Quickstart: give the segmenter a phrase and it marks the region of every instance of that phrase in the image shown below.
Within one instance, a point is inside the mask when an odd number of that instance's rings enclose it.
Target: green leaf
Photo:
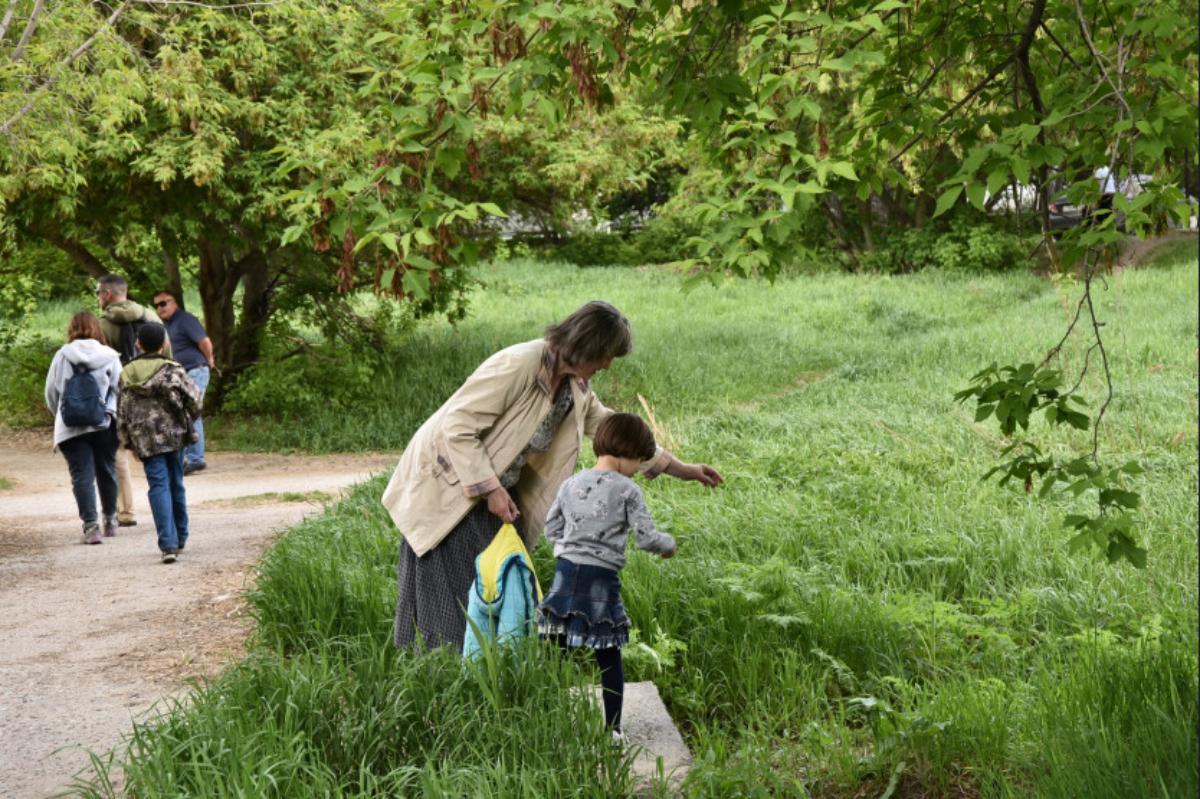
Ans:
[[[839,161],[833,161],[829,163],[829,169],[833,174],[838,175],[852,181],[857,181],[858,178],[853,167],[849,162]]]
[[[978,406],[975,415],[975,421],[980,422],[986,419],[995,411],[996,407],[995,405],[988,404]]]
[[[405,290],[411,292],[419,299],[423,300],[429,298],[429,275],[426,271],[409,270],[404,273],[402,280],[402,285]]]
[[[935,218],[943,214],[951,208],[957,201],[963,190],[963,185],[958,185],[947,190],[938,198],[933,216]]]
[[[1140,496],[1136,493],[1120,489],[1105,489],[1100,492],[1099,501],[1102,507],[1113,505],[1128,509],[1134,509],[1140,506]]]
[[[1029,161],[1019,157],[1012,159],[1011,165],[1013,174],[1020,183],[1027,184],[1030,178],[1031,168]]]
[[[399,251],[397,243],[397,238],[395,234],[391,232],[384,232],[379,235],[379,239],[384,245],[384,246],[394,254],[399,255]]]
[[[979,210],[984,210],[984,206],[986,190],[986,186],[982,183],[972,182],[966,186],[966,193],[969,201]]]
[[[987,191],[989,195],[995,195],[1008,181],[1008,170],[1002,167],[994,170],[988,175],[987,182]]]
[[[286,228],[280,239],[280,246],[284,247],[298,240],[306,231],[305,226],[297,224]]]

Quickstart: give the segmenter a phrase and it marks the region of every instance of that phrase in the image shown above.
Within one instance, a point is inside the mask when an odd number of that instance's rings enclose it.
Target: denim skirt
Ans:
[[[577,564],[559,557],[550,591],[538,606],[538,632],[541,637],[554,640],[565,646],[604,649],[623,646],[628,642],[630,623],[620,596],[620,580],[618,570],[591,565]]]

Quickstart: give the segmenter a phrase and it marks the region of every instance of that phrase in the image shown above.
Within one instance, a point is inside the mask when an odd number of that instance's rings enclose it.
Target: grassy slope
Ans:
[[[1101,436],[1102,453],[1114,462],[1136,456],[1146,467],[1141,534],[1152,552],[1146,572],[1067,554],[1057,519],[1076,506],[1065,497],[1043,502],[979,481],[1003,442],[950,397],[972,373],[991,360],[1036,360],[1062,333],[1075,291],[1026,276],[869,278],[818,277],[776,286],[736,283],[683,295],[664,273],[527,265],[496,267],[470,321],[457,329],[431,324],[396,354],[396,369],[380,376],[381,395],[352,418],[314,419],[293,436],[315,430],[327,441],[396,448],[485,353],[529,337],[588,298],[605,297],[635,322],[635,352],[598,380],[597,391],[612,406],[636,410],[639,392],[651,400],[677,454],[717,465],[728,484],[715,493],[665,478],[646,485],[650,509],[681,541],[680,555],[669,563],[634,554],[623,576],[627,606],[645,644],[627,649],[628,678],[656,680],[698,757],[687,787],[697,795],[861,795],[897,783],[903,795],[1186,796],[1197,792],[1197,268],[1186,254],[1173,264],[1120,274],[1099,295],[1118,393]],[[156,727],[139,727],[127,773],[140,795],[424,794],[429,795],[610,795],[630,789],[627,774],[560,690],[573,674],[536,654],[517,667],[463,673],[450,658],[399,656],[389,648],[396,534],[377,503],[381,478],[324,516],[290,532],[266,558],[253,600],[260,623],[256,652]],[[1062,433],[1051,440],[1058,451],[1085,452],[1089,437]],[[1063,358],[1077,367],[1084,352],[1069,345]],[[536,551],[542,575],[550,573],[549,552]]]

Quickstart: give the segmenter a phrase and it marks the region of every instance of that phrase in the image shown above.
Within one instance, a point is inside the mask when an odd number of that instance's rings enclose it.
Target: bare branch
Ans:
[[[63,60],[58,66],[60,70],[68,68],[72,64],[90,48],[99,36],[114,24],[126,8],[127,4],[122,2],[93,34]],[[0,135],[10,134],[12,127],[29,113],[39,100],[57,80],[52,75],[42,82],[37,88],[26,104],[4,123],[0,128]]]
[[[203,8],[217,11],[244,8],[277,6],[282,4],[285,0],[262,0],[258,2],[247,2],[232,4],[212,4],[201,2],[197,0],[130,0],[139,4],[155,6],[187,6]]]
[[[35,31],[40,17],[44,7],[44,0],[36,0],[35,4],[31,12],[24,31],[13,52],[10,60],[14,63],[19,61],[24,49]]]
[[[16,10],[18,0],[10,0],[9,6],[4,16],[0,21],[0,42],[4,39],[10,26]]]
[[[1084,40],[1104,78],[1118,95],[1118,100],[1131,119],[1134,115],[1128,105],[1119,84],[1113,80],[1104,60],[1097,50],[1090,33],[1080,0],[1075,0],[1075,5],[1079,27]]]
[[[1037,29],[1043,17],[1046,0],[1034,0],[1033,8],[1022,33],[1021,38],[1013,52],[989,71],[986,76],[961,99],[939,117],[932,127],[936,129],[976,97],[985,88],[992,83],[999,74],[1016,60],[1020,58],[1022,53],[1027,53]],[[911,138],[898,152],[889,159],[889,163],[895,163],[910,149],[923,139],[925,134],[921,133]]]
[[[1040,27],[1057,47],[1065,59],[1078,69],[1081,67],[1071,56],[1065,47],[1054,34],[1046,24],[1042,20]]]
[[[1046,366],[1049,362],[1061,349],[1070,336],[1079,320],[1086,299],[1086,295],[1080,298],[1076,308],[1074,316],[1066,331],[1058,343],[1052,348],[1049,351],[1039,366],[1039,368]],[[1091,280],[1089,275],[1088,280]]]

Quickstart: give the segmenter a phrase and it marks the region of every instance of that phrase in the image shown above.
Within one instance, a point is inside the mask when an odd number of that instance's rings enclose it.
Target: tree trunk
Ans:
[[[262,333],[271,311],[271,295],[273,287],[268,257],[257,247],[238,260],[228,247],[203,236],[198,241],[199,259],[199,286],[204,312],[206,332],[212,341],[218,371],[206,397],[206,406],[214,409],[220,407],[226,391],[240,373],[257,362],[260,353]],[[240,314],[235,314],[235,295],[240,285],[242,292]]]
[[[848,272],[858,272],[861,268],[861,263],[858,258],[855,248],[848,235],[844,211],[834,191],[824,194],[824,200],[829,212],[825,216],[829,228],[847,260],[846,268]]]
[[[186,310],[179,265],[177,260],[170,251],[164,248],[163,253],[164,270],[166,277],[166,290],[172,293],[177,299],[177,303],[180,309]]]
[[[859,214],[860,227],[863,237],[864,246],[866,250],[874,250],[873,229],[873,216],[870,200],[860,200],[856,198],[855,201]]]
[[[261,250],[253,249],[237,263],[241,274],[243,291],[241,314],[231,345],[230,374],[231,378],[257,362],[261,349],[262,334],[271,312],[271,294],[273,285],[271,281],[268,258]]]
[[[202,236],[198,239],[199,271],[198,279],[206,331],[213,344],[215,361],[219,369],[224,370],[229,366],[234,323],[233,297],[238,283],[237,275],[232,273],[228,263],[226,250]]]

